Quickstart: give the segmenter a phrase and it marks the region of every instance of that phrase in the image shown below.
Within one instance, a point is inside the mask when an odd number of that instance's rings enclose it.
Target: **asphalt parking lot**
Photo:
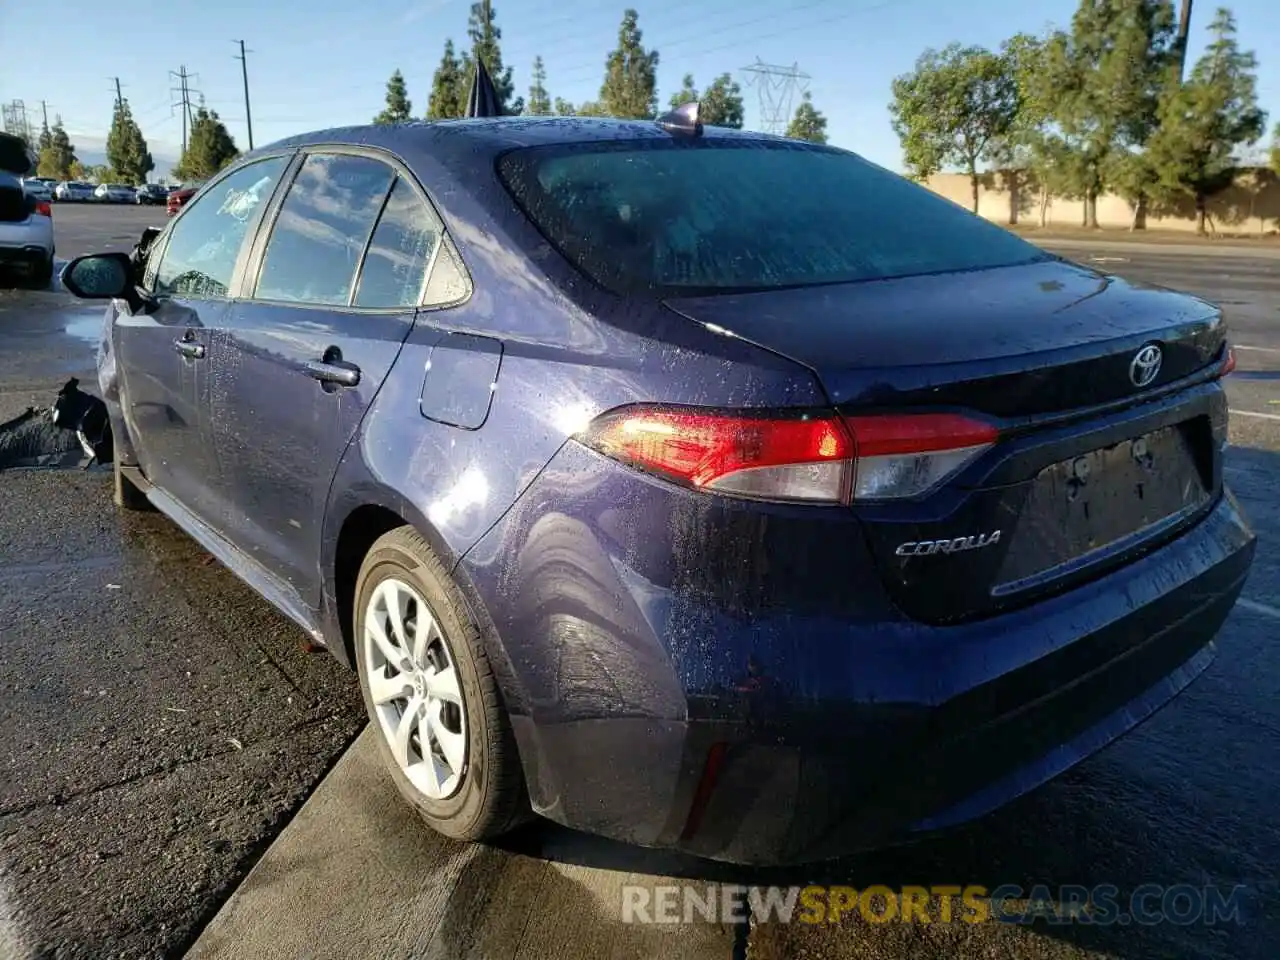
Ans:
[[[1280,499],[1275,486],[1280,447],[1280,254],[1089,242],[1061,246],[1061,253],[1110,271],[1187,290],[1224,304],[1235,331],[1240,367],[1228,385],[1234,415],[1227,477],[1261,534],[1258,558],[1244,597],[1220,636],[1218,660],[1172,706],[1092,760],[992,817],[926,844],[800,871],[743,871],[604,843],[541,824],[525,830],[503,849],[461,847],[426,833],[357,752],[325,784],[362,811],[359,824],[299,862],[316,877],[308,897],[291,899],[279,875],[258,876],[251,908],[280,911],[263,925],[284,955],[343,956],[363,942],[368,955],[465,957],[670,956],[778,958],[927,957],[1191,957],[1271,960],[1280,937],[1280,816],[1273,803],[1280,781]],[[303,635],[159,516],[118,516],[109,505],[109,475],[94,471],[7,471],[0,474],[0,825],[0,957],[181,957],[364,726],[354,680],[325,655],[308,652]],[[707,882],[1021,886],[1182,884],[1242,889],[1238,922],[1111,926],[875,925],[851,915],[839,923],[707,929],[674,944],[647,929],[618,924],[610,877]],[[69,375],[92,381],[93,343],[101,313],[59,293],[0,290],[0,421],[50,397]],[[129,247],[145,226],[165,220],[159,208],[57,206],[58,256]],[[311,805],[291,828],[304,844],[336,835],[324,809]],[[267,956],[245,945],[205,942],[201,956]],[[352,845],[361,846],[367,877],[344,873]]]

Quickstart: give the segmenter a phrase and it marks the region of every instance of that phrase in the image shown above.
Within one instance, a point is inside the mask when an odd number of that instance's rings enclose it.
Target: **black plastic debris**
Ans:
[[[71,378],[60,390],[52,405],[45,409],[32,407],[11,420],[0,424],[0,469],[26,467],[61,468],[111,463],[113,456],[113,443],[107,410],[103,401],[79,389],[79,379]]]
[[[470,118],[481,117],[495,117],[503,115],[496,90],[491,77],[481,58],[477,57],[475,61],[475,69],[468,98],[465,116]]]
[[[0,132],[0,170],[21,177],[27,176],[34,172],[36,165],[36,157],[29,144],[24,140],[16,135]]]

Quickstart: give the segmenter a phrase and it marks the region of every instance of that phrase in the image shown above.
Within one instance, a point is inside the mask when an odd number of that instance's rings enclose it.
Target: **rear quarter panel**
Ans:
[[[335,476],[324,541],[327,597],[332,598],[336,539],[347,516],[365,503],[389,507],[416,525],[451,567],[502,517],[565,442],[603,411],[622,404],[644,401],[750,407],[814,406],[826,400],[811,371],[752,345],[707,330],[653,302],[622,301],[595,288],[560,258],[514,206],[495,177],[467,177],[470,190],[462,190],[451,168],[433,156],[426,136],[422,151],[402,156],[433,197],[471,277],[474,291],[465,303],[448,309],[420,311],[405,345]],[[460,384],[476,398],[489,397],[487,414],[477,428],[460,427],[424,416],[421,403],[425,381],[468,366],[468,344],[481,342],[455,334],[475,335],[501,350],[496,379]]]

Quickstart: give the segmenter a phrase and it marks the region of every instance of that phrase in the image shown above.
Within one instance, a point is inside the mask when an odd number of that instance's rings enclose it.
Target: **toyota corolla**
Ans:
[[[1234,366],[1220,310],[1193,297],[1133,284],[1057,258],[842,149],[696,125],[688,112],[663,122],[503,119],[330,130],[251,152],[206,185],[143,251],[73,260],[63,277],[73,294],[110,300],[99,369],[115,432],[117,503],[159,509],[356,672],[385,761],[400,790],[435,830],[471,841],[498,836],[531,812],[615,839],[739,862],[803,862],[908,839],[984,814],[1063,771],[1150,716],[1204,670],[1253,560],[1254,537],[1222,478],[1228,414],[1222,379]]]

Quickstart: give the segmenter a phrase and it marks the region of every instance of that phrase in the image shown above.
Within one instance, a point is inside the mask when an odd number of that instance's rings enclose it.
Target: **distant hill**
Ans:
[[[107,164],[104,140],[85,137],[80,137],[73,135],[72,140],[76,148],[76,156],[85,167]],[[179,162],[179,153],[166,144],[156,143],[150,145],[152,156],[156,165],[150,176],[151,180],[172,179],[171,170]]]

